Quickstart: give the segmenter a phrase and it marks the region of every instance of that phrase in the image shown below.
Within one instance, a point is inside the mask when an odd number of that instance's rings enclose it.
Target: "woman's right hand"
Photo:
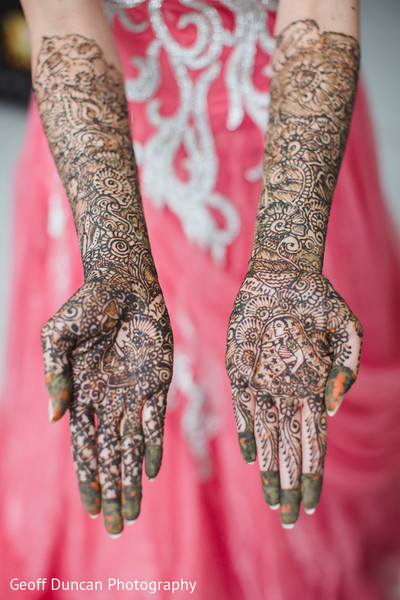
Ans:
[[[163,431],[167,394],[172,374],[173,350],[173,338],[167,309],[153,268],[147,268],[141,276],[128,278],[115,274],[89,280],[74,295],[42,328],[42,341],[46,380],[50,396],[50,419],[55,423],[69,408],[72,448],[81,497],[85,508],[90,515],[97,515],[102,508],[106,530],[112,535],[119,534],[123,528],[123,520],[130,522],[136,519],[140,510],[142,461],[145,456],[145,472],[151,480],[157,475],[161,464]]]

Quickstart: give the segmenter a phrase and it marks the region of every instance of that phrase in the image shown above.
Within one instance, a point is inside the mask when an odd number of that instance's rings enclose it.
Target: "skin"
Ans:
[[[122,531],[124,521],[135,521],[140,511],[142,462],[144,456],[146,475],[153,480],[161,465],[163,428],[167,393],[172,374],[173,341],[170,323],[151,254],[142,208],[121,73],[106,61],[102,50],[95,41],[79,34],[44,37],[37,59],[33,83],[35,95],[49,144],[69,198],[76,225],[84,269],[85,283],[43,327],[42,341],[46,380],[51,400],[51,418],[54,423],[69,409],[72,448],[82,502],[89,514],[96,515],[102,509],[106,530],[114,536]]]
[[[347,139],[356,88],[359,60],[359,42],[350,34],[357,34],[356,19],[349,2],[341,13],[329,3],[282,2],[277,27],[280,32],[272,59],[270,118],[264,164],[264,187],[258,211],[253,247],[248,271],[236,299],[230,320],[227,339],[226,365],[231,384],[240,449],[244,459],[250,463],[258,456],[264,499],[275,509],[280,503],[280,517],[283,526],[292,527],[298,517],[301,499],[305,510],[313,512],[320,498],[327,441],[326,415],[336,412],[346,392],[354,382],[358,368],[362,334],[361,326],[344,301],[322,274],[323,255],[331,201]],[[325,27],[335,22],[338,29],[325,31],[310,15],[321,16]],[[292,23],[293,14],[301,19]],[[340,29],[340,13],[344,25]]]
[[[83,504],[92,516],[103,511],[106,530],[118,536],[125,521],[134,521],[140,510],[142,459],[148,476],[153,479],[160,467],[165,400],[172,372],[172,333],[149,246],[137,182],[118,55],[112,36],[98,0],[21,0],[31,33],[33,81],[39,108],[51,148],[70,201],[75,220],[85,272],[85,285],[44,325],[42,339],[47,383],[51,399],[51,419],[54,423],[69,409],[73,452]],[[326,445],[326,407],[332,415],[356,376],[361,342],[361,325],[321,272],[325,237],[331,199],[345,144],[355,91],[358,62],[358,4],[344,0],[280,0],[276,29],[279,44],[273,60],[272,101],[265,166],[265,179],[249,270],[235,303],[229,326],[226,362],[232,387],[240,447],[246,462],[253,462],[258,454],[264,498],[272,507],[280,502],[282,524],[291,525],[298,517],[300,498],[310,511],[318,504]],[[301,121],[308,109],[293,85],[295,70],[323,55],[331,68],[318,72],[318,59],[305,78],[333,77],[332,102],[322,93],[312,99],[313,135]],[[315,117],[324,102],[323,123]],[[322,32],[341,32],[339,47],[337,37]],[[332,139],[322,145],[327,129]],[[78,63],[70,56],[79,49]],[[337,99],[343,114],[335,113]]]

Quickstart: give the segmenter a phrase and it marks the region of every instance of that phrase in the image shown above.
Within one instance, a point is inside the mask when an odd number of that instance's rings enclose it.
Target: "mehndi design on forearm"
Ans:
[[[140,508],[142,459],[145,454],[146,474],[152,479],[160,468],[166,396],[172,373],[172,332],[150,250],[142,208],[125,99],[122,75],[104,60],[102,50],[95,42],[78,35],[45,38],[39,55],[34,84],[35,94],[49,144],[67,192],[75,220],[85,273],[85,284],[56,314],[43,328],[42,337],[47,385],[51,396],[53,421],[58,420],[69,407],[73,453],[83,503],[90,514],[97,514],[102,506],[107,531],[114,535],[121,531],[123,517],[128,521],[136,519]]]
[[[347,138],[355,95],[359,63],[359,44],[353,37],[331,32],[320,32],[316,22],[307,20],[292,24],[279,36],[272,59],[271,100],[264,168],[265,172],[263,192],[257,218],[256,232],[252,256],[258,255],[265,258],[285,260],[301,269],[322,269],[325,240],[331,202]]]
[[[115,267],[127,269],[131,258],[130,253],[140,245],[149,248],[138,185],[137,169],[132,146],[122,75],[104,60],[102,49],[93,41],[77,35],[67,35],[62,37],[44,38],[33,83],[35,95],[48,141],[67,193],[74,216],[83,262],[86,281]]]
[[[363,329],[343,300],[321,273],[325,238],[331,200],[345,146],[356,88],[359,54],[357,41],[350,37],[329,32],[320,33],[315,21],[302,21],[290,25],[278,39],[273,59],[273,75],[271,83],[270,125],[268,131],[265,164],[265,185],[258,213],[253,250],[248,272],[236,299],[228,331],[226,362],[233,392],[233,400],[241,450],[246,462],[252,462],[258,456],[265,499],[272,506],[279,505],[283,524],[293,524],[298,517],[300,498],[306,509],[312,511],[319,501],[326,448],[326,408],[332,415],[356,377]]]

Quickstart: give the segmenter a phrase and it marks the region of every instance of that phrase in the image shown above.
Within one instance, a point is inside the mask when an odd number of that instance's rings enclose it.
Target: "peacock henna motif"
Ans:
[[[326,447],[326,407],[332,404],[334,387],[342,397],[353,382],[357,371],[362,328],[343,300],[323,275],[312,271],[286,270],[286,263],[254,259],[236,299],[229,326],[226,359],[227,369],[232,383],[235,414],[242,454],[247,462],[254,461],[258,452],[264,495],[270,505],[278,504],[283,491],[304,488],[303,505],[310,510],[316,506],[320,495]],[[287,499],[281,513],[283,522],[293,523],[298,515],[298,503],[289,509]]]
[[[265,501],[274,508],[280,504],[280,516],[283,525],[290,526],[298,519],[300,499],[308,513],[315,509],[320,497],[327,440],[326,413],[334,414],[355,379],[358,368],[362,334],[361,326],[344,301],[321,272],[329,209],[347,137],[356,87],[359,55],[357,41],[351,37],[329,32],[321,33],[314,21],[300,21],[290,25],[279,37],[272,61],[270,120],[267,136],[264,188],[259,207],[252,253],[248,271],[236,299],[230,319],[227,340],[226,365],[232,388],[234,408],[241,452],[247,463],[258,458]]]
[[[102,510],[107,531],[114,536],[122,531],[123,520],[132,521],[139,515],[143,456],[148,477],[154,479],[161,465],[163,428],[167,393],[172,373],[173,339],[168,315],[152,258],[143,213],[121,74],[104,60],[101,48],[93,41],[78,35],[44,38],[39,55],[34,82],[35,95],[50,147],[67,192],[75,220],[85,273],[85,283],[43,327],[42,338],[46,380],[51,398],[51,418],[54,423],[69,409],[72,449],[83,505],[94,516]]]

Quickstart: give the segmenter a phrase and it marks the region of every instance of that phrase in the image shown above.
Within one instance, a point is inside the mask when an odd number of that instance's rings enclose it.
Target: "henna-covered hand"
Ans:
[[[284,524],[293,524],[298,517],[300,498],[308,511],[315,508],[319,500],[326,447],[326,408],[331,415],[335,413],[345,393],[354,382],[358,367],[362,331],[360,324],[326,278],[321,274],[288,269],[286,264],[254,259],[236,299],[229,325],[226,360],[227,368],[232,386],[234,407],[241,452],[247,462],[255,461],[257,452],[261,474],[263,491],[266,502],[273,507],[280,504],[281,519]]]
[[[107,531],[114,536],[122,532],[123,520],[132,521],[139,515],[141,495],[141,476],[143,457],[148,478],[155,478],[161,463],[163,427],[167,393],[172,374],[173,344],[171,327],[151,254],[143,213],[121,74],[105,61],[101,48],[93,41],[79,35],[44,38],[36,67],[34,90],[49,144],[68,195],[75,221],[84,267],[85,283],[75,294],[44,326],[42,336],[46,380],[51,398],[51,420],[56,421],[69,409],[73,453],[83,505],[94,516],[102,509]]]
[[[59,419],[69,407],[72,448],[82,501],[89,514],[96,515],[102,509],[106,527],[110,534],[120,533],[124,519],[129,522],[136,519],[140,511],[142,463],[144,455],[146,475],[151,479],[156,476],[161,465],[163,429],[167,393],[172,373],[172,337],[167,311],[156,279],[149,269],[142,277],[113,276],[109,272],[106,279],[89,281],[47,322],[42,331],[42,340],[47,384],[51,398],[50,409],[53,422]]]
[[[308,512],[313,512],[320,497],[326,442],[326,410],[333,415],[356,377],[363,329],[343,300],[321,273],[326,233],[331,201],[347,137],[355,94],[359,60],[358,42],[352,37],[330,32],[321,32],[313,20],[294,22],[279,36],[272,60],[270,120],[267,136],[264,188],[258,212],[253,249],[248,271],[235,302],[228,331],[226,363],[231,383],[240,447],[246,462],[253,462],[258,452],[264,496],[270,506],[280,505],[281,522],[291,527],[298,517],[300,499]]]

